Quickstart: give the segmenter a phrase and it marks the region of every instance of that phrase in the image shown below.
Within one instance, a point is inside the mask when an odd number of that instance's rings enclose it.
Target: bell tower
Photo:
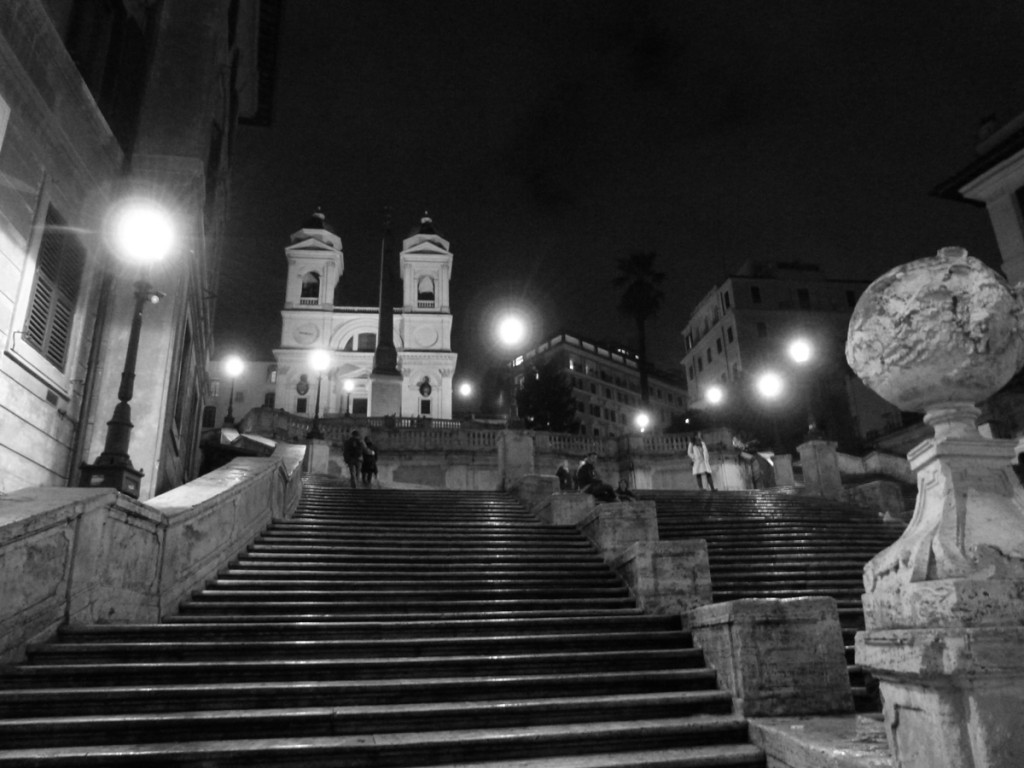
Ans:
[[[449,249],[450,243],[436,232],[429,214],[424,212],[418,231],[403,241],[403,249],[400,256],[400,264],[403,286],[403,313],[449,313],[449,287],[453,256]]]
[[[331,309],[336,288],[344,269],[344,262],[341,239],[327,221],[322,209],[318,206],[311,218],[298,230],[290,236],[291,244],[285,248],[285,255],[288,262],[288,273],[285,302],[285,309]]]

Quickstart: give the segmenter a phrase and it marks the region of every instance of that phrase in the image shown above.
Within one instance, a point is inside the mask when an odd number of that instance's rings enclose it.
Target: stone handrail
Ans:
[[[283,446],[270,458],[242,458],[143,504],[107,488],[31,488],[6,495],[0,505],[0,663],[11,663],[23,657],[26,645],[49,638],[61,624],[156,622],[176,608],[182,599],[209,579],[246,546],[272,519],[290,515],[298,503],[304,446]]]

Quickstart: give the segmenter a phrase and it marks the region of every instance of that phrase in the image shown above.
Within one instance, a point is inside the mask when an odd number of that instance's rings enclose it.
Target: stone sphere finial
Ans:
[[[925,412],[943,403],[977,403],[998,391],[1024,365],[1021,300],[1000,275],[959,247],[940,248],[936,256],[917,260],[894,268],[875,280],[861,296],[851,318],[846,348],[847,362],[868,387],[903,410]]]

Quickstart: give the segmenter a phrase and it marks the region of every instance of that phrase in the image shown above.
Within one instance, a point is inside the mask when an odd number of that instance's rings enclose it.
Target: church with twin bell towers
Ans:
[[[392,308],[389,265],[382,263],[379,307],[335,307],[335,291],[344,274],[344,256],[341,238],[319,208],[308,221],[290,236],[290,244],[285,248],[288,270],[280,347],[273,351],[278,369],[274,405],[292,413],[313,416],[319,381],[320,416],[416,417],[450,419],[452,412],[452,383],[457,357],[451,349],[452,315],[448,298],[453,258],[448,241],[435,231],[430,216],[424,215],[416,232],[403,240],[399,258],[402,304]],[[393,259],[394,251],[388,223],[380,259]],[[318,369],[314,352],[323,351]]]

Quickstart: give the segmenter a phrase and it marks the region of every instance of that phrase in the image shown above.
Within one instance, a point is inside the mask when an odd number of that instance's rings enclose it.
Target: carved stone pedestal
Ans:
[[[946,628],[875,630],[857,635],[857,660],[879,678],[890,746],[897,765],[936,768],[999,768],[1024,765],[1024,627],[985,627],[951,630]]]
[[[908,454],[913,469],[917,472],[919,493],[914,515],[902,537],[864,567],[866,631],[857,635],[857,661],[879,679],[890,746],[898,768],[1019,768],[1024,762],[1024,492],[1010,466],[1016,455],[1015,441],[983,439],[975,426],[980,410],[973,405],[999,390],[1024,362],[1024,328],[1020,298],[1000,277],[961,249],[947,248],[934,257],[899,267],[882,276],[864,293],[851,320],[846,359],[868,385],[902,409],[923,411],[935,434]]]

